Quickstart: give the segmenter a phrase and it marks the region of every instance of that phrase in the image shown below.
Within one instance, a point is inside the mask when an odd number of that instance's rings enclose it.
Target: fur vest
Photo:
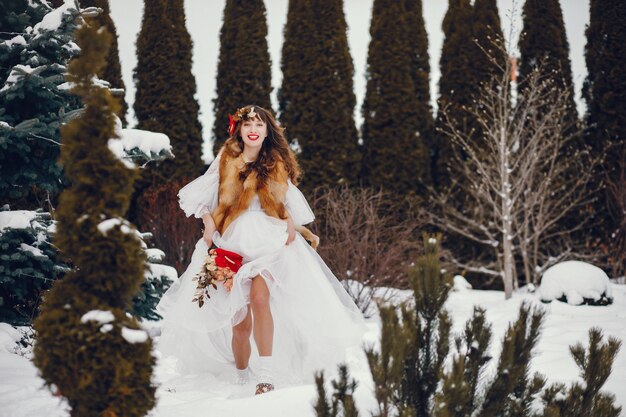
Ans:
[[[284,220],[288,217],[284,203],[288,185],[289,175],[283,161],[276,158],[276,163],[270,171],[267,179],[261,180],[255,170],[251,170],[243,182],[239,175],[246,169],[246,165],[241,156],[240,150],[238,155],[227,143],[221,153],[221,158],[219,162],[219,191],[218,206],[212,214],[217,230],[222,234],[237,217],[246,211],[255,195],[258,194],[261,206],[267,215]]]
[[[288,214],[284,204],[288,186],[289,174],[284,163],[278,154],[274,155],[275,164],[265,179],[259,178],[256,170],[251,170],[245,179],[241,179],[240,174],[247,168],[236,142],[227,141],[222,149],[219,164],[219,190],[218,205],[212,215],[217,230],[221,235],[237,217],[246,211],[255,195],[258,194],[261,206],[267,215],[283,220],[287,220]],[[296,229],[316,250],[319,244],[319,237],[304,226],[295,226]]]

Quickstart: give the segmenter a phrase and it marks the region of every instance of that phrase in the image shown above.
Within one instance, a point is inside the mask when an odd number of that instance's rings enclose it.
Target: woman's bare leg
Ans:
[[[273,348],[274,325],[269,303],[270,293],[265,281],[260,275],[253,279],[250,294],[250,303],[254,317],[253,324],[254,337],[257,347],[260,356],[271,356]]]
[[[248,364],[251,353],[250,337],[252,329],[252,317],[250,308],[249,308],[246,316],[242,322],[232,328],[233,332],[232,343],[232,348],[236,366],[237,369],[247,369]]]

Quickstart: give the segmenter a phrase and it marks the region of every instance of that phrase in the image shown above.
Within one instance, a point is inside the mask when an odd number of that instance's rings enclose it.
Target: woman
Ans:
[[[202,218],[204,225],[203,237],[196,245],[190,265],[177,283],[166,292],[158,307],[164,318],[162,336],[158,346],[162,353],[175,356],[184,369],[208,371],[218,377],[223,377],[235,363],[238,384],[247,385],[251,368],[257,378],[256,395],[273,390],[275,381],[290,382],[312,377],[316,369],[335,363],[343,358],[345,348],[359,344],[362,331],[362,316],[343,288],[321,259],[296,229],[308,231],[303,225],[314,221],[314,216],[304,197],[296,187],[300,169],[279,125],[269,111],[257,106],[246,106],[237,111],[229,127],[230,136],[205,174],[179,190],[180,205],[187,215]],[[201,308],[192,301],[197,283],[192,279],[200,270],[208,249],[213,245],[242,255],[243,264],[234,277],[229,291],[222,285],[210,290],[210,297]],[[249,342],[252,334],[255,342],[254,346]]]

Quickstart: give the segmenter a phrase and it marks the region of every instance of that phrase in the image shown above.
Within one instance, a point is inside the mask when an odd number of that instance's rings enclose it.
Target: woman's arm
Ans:
[[[296,231],[295,226],[290,214],[288,212],[287,214],[287,222],[288,226],[287,228],[288,234],[288,238],[286,242],[286,246],[292,243],[295,239],[296,235]]]
[[[212,246],[212,239],[215,232],[216,228],[215,224],[210,212],[208,212],[204,214],[203,213],[202,218],[204,225],[203,239],[209,248]]]

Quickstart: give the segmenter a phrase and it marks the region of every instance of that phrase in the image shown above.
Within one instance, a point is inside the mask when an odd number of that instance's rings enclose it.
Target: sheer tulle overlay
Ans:
[[[270,305],[275,326],[273,355],[277,381],[292,382],[312,379],[315,371],[343,361],[346,348],[360,345],[364,326],[360,312],[338,281],[319,256],[299,234],[291,244],[285,245],[287,238],[287,222],[265,215],[256,197],[246,212],[239,216],[222,235],[215,233],[214,242],[217,246],[241,254],[244,263],[234,278],[231,293],[227,292],[222,285],[210,290],[211,298],[207,300],[202,308],[192,301],[196,285],[192,278],[200,269],[208,250],[202,238],[197,243],[188,268],[162,298],[158,308],[164,319],[158,349],[163,355],[176,358],[179,372],[208,372],[219,378],[230,378],[235,370],[231,346],[232,326],[242,321],[247,313],[252,279],[258,276],[265,280],[270,291]],[[179,191],[180,205],[186,213],[198,217],[213,210],[217,203],[218,172],[216,159],[206,173]],[[299,225],[311,222],[315,218],[304,198],[294,184],[290,184],[285,203],[294,222]],[[258,356],[252,341],[253,350],[250,365],[253,372],[257,364]]]

